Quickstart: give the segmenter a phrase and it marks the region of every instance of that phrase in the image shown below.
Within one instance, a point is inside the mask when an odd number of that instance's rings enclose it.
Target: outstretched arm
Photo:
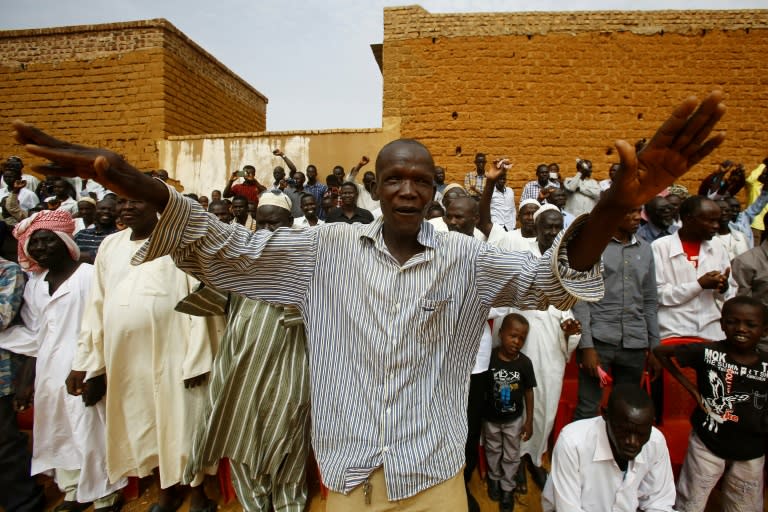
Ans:
[[[297,172],[297,169],[295,165],[280,149],[273,150],[273,154],[282,158],[286,164],[289,169],[288,177],[293,177],[293,174]]]
[[[636,155],[634,147],[625,141],[617,141],[616,145],[621,161],[621,167],[614,178],[612,186],[603,195],[591,213],[580,234],[568,242],[569,265],[576,270],[586,270],[596,263],[626,212],[644,204],[682,176],[723,142],[725,134],[721,132],[709,137],[714,127],[725,112],[722,92],[715,90],[700,103],[695,97],[690,97],[681,103],[659,129],[647,145]]]
[[[70,143],[56,139],[33,126],[17,120],[13,123],[16,141],[24,145],[28,152],[36,156],[49,160],[51,163],[33,166],[32,169],[41,174],[69,177],[78,176],[96,181],[119,196],[131,199],[141,199],[147,201],[161,211],[165,208],[169,195],[168,189],[165,184],[140,172],[118,154],[107,149],[93,148]]]
[[[505,158],[498,161],[485,172],[486,184],[480,198],[479,209],[479,220],[476,227],[488,238],[493,226],[491,215],[491,201],[495,185],[505,171],[511,168],[512,164]]]

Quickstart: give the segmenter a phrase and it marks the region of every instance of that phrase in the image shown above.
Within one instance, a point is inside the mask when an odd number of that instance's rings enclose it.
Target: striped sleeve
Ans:
[[[540,258],[530,253],[507,252],[488,246],[478,255],[477,266],[477,280],[480,299],[483,305],[491,307],[509,306],[524,309],[534,308],[542,310],[551,305],[563,310],[573,307],[577,300],[592,302],[600,300],[604,292],[601,262],[594,265],[590,270],[583,272],[569,268],[566,242],[576,235],[588,216],[582,216],[575,221],[568,230],[560,233],[549,250]]]
[[[169,201],[152,235],[134,256],[131,263],[138,264],[169,254],[180,269],[191,274],[208,285],[223,291],[235,292],[251,298],[279,304],[301,305],[313,274],[317,256],[317,239],[315,230],[294,230],[290,228],[281,228],[273,233],[266,230],[252,232],[238,224],[225,224],[203,210],[199,204],[182,196],[174,190],[170,190]]]

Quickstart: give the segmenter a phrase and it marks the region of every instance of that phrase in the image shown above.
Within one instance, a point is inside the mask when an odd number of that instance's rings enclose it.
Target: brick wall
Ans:
[[[606,177],[609,164],[617,160],[612,142],[620,137],[630,141],[649,136],[678,102],[690,94],[703,95],[717,86],[727,92],[729,112],[721,124],[729,135],[724,147],[692,172],[682,183],[691,186],[711,171],[715,160],[730,159],[743,162],[750,169],[768,154],[768,132],[762,126],[768,112],[768,11],[709,11],[458,14],[431,14],[419,7],[385,8],[383,60],[384,92],[383,118],[400,121],[402,136],[418,138],[430,146],[438,163],[448,167],[448,180],[459,180],[471,167],[475,152],[511,156],[516,168],[509,181],[519,193],[539,163],[558,162],[565,176],[572,175],[576,156],[593,160],[597,178]]]
[[[7,128],[11,120],[18,118],[37,124],[59,137],[90,145],[107,147],[119,151],[142,169],[158,168],[157,141],[171,135],[208,133],[235,130],[264,130],[266,122],[266,98],[238,77],[165,20],[146,20],[136,22],[0,32],[0,123]],[[0,157],[24,152],[11,140],[9,129],[0,130]],[[29,155],[21,154],[25,160],[34,161]]]

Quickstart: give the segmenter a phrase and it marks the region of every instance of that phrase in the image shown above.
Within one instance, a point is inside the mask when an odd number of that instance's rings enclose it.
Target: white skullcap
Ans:
[[[454,188],[459,188],[463,190],[464,190],[463,186],[459,185],[461,184],[453,183],[447,184],[443,191],[443,195],[444,195],[450,190]]]
[[[536,205],[538,209],[541,205],[538,200],[532,198],[528,198],[520,202],[518,212],[520,209],[521,211],[524,206],[531,205]]]
[[[541,206],[533,215],[534,222],[536,222],[537,218],[544,212],[549,211],[555,211],[559,213],[561,213],[560,209],[556,206],[554,204],[548,203],[547,204],[541,205]]]
[[[292,210],[292,201],[286,194],[270,192],[265,192],[260,195],[258,207],[267,206],[275,206],[290,211]]]
[[[82,196],[81,198],[77,200],[78,204],[80,202],[86,202],[91,204],[95,206],[96,205],[96,201],[92,198],[89,196]]]

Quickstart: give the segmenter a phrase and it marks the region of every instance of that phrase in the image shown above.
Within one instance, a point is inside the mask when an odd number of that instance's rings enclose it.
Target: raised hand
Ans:
[[[700,103],[696,97],[690,97],[680,104],[658,130],[651,140],[636,155],[634,147],[625,141],[617,141],[616,145],[621,161],[621,167],[614,178],[612,186],[606,194],[607,199],[612,203],[628,209],[641,206],[678,179],[721,144],[726,137],[722,131],[709,138],[714,127],[726,111],[722,91],[713,91]]]
[[[79,176],[84,179],[91,179],[101,184],[121,197],[146,200],[162,210],[167,202],[168,196],[167,187],[161,182],[143,174],[137,170],[116,153],[106,149],[88,147],[59,140],[29,124],[18,120],[13,122],[17,142],[24,145],[28,153],[50,160],[49,164],[33,166],[33,170],[42,174],[69,177]]]

